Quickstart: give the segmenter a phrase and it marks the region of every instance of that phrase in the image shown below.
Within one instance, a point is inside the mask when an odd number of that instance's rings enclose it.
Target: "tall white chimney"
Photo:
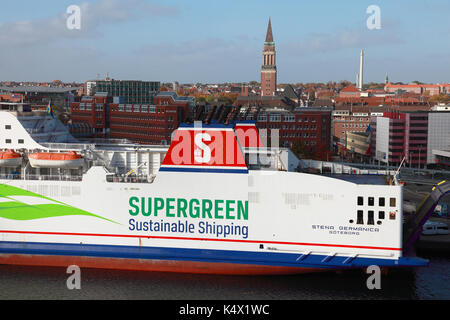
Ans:
[[[361,49],[360,60],[360,64],[359,81],[358,87],[361,91],[362,90],[363,84],[363,70],[364,54],[363,49]]]

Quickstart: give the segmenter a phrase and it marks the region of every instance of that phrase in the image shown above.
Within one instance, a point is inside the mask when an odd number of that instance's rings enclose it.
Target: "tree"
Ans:
[[[431,102],[443,103],[445,104],[450,103],[450,95],[446,94],[440,94],[438,95],[432,96],[430,99]]]
[[[306,146],[302,141],[298,140],[296,140],[293,144],[291,149],[294,154],[300,159],[311,159],[315,157],[315,154],[314,150],[310,146]]]

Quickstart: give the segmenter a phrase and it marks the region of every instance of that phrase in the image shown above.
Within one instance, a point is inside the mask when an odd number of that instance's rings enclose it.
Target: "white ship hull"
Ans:
[[[86,165],[103,161],[103,165],[90,167],[78,177],[52,177],[49,169],[43,177],[33,167],[49,168],[49,163],[30,159],[15,180],[0,179],[0,263],[43,265],[60,265],[77,264],[81,266],[187,272],[239,274],[266,274],[293,273],[366,267],[374,264],[383,267],[416,266],[427,265],[422,259],[402,257],[402,186],[359,184],[324,176],[283,171],[291,167],[278,158],[279,150],[273,153],[269,170],[251,170],[244,160],[243,150],[235,140],[248,134],[248,129],[234,133],[232,127],[203,129],[179,128],[169,149],[147,146],[116,147],[111,145],[104,149],[83,146],[75,151],[85,150]],[[15,117],[5,112],[5,118],[0,113],[0,125],[12,124],[12,134],[26,142],[23,146],[29,149],[67,151],[64,145],[39,146],[25,131]],[[228,148],[222,154],[217,142],[222,138]],[[188,143],[188,152],[179,152],[184,143]],[[53,167],[64,167],[62,163],[51,161]],[[72,167],[79,167],[81,163],[77,162]],[[215,143],[215,153],[210,152]],[[259,147],[259,142],[252,146]]]
[[[76,213],[58,216],[48,212],[48,217],[16,220],[1,219],[2,246],[3,252],[19,254],[16,258],[23,263],[20,253],[36,256],[47,253],[50,258],[57,252],[64,252],[64,256],[89,264],[95,257],[107,265],[108,258],[112,259],[111,265],[117,265],[116,258],[138,259],[163,261],[152,268],[145,263],[147,269],[162,270],[167,261],[172,261],[172,270],[166,265],[168,271],[210,272],[215,273],[233,273],[245,266],[253,266],[243,273],[294,273],[307,271],[352,268],[376,264],[382,266],[396,266],[419,263],[402,258],[401,229],[401,215],[394,220],[384,220],[381,225],[355,225],[357,214],[356,197],[360,195],[379,197],[396,197],[397,206],[389,209],[399,214],[401,209],[401,187],[390,187],[387,195],[385,186],[362,186],[340,180],[305,174],[282,172],[266,175],[258,170],[247,175],[237,174],[160,173],[152,184],[107,183],[99,168],[92,168],[82,182],[68,182],[8,181],[9,185],[30,190],[46,190],[45,196],[92,214],[88,215]],[[160,209],[148,215],[148,198],[153,207],[155,198]],[[51,204],[43,199],[44,204],[39,204],[40,200],[19,198],[35,206]],[[237,203],[243,204],[239,217]],[[178,206],[188,203],[184,210]],[[215,207],[208,212],[210,203]],[[189,184],[188,190],[182,187]],[[238,268],[225,268],[230,265]],[[271,188],[261,187],[269,184]]]

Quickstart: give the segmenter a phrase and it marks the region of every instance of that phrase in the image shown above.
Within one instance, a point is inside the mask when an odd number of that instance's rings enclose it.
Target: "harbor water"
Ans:
[[[367,279],[371,276],[360,270],[348,271],[341,273],[330,272],[284,276],[228,276],[126,271],[93,269],[80,269],[80,289],[68,289],[67,280],[70,276],[65,268],[57,267],[41,267],[0,265],[0,300],[30,300],[66,300],[75,299],[104,300],[108,299],[121,300],[278,300],[370,300],[374,299],[405,300],[450,300],[450,256],[442,255],[420,255],[430,261],[429,266],[424,268],[391,270],[386,274],[381,274],[380,289],[367,289]]]

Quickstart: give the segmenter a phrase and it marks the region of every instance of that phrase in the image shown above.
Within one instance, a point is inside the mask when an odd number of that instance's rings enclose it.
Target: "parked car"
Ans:
[[[422,234],[425,235],[447,235],[450,233],[449,230],[449,226],[443,222],[427,221],[424,225],[422,230]]]

